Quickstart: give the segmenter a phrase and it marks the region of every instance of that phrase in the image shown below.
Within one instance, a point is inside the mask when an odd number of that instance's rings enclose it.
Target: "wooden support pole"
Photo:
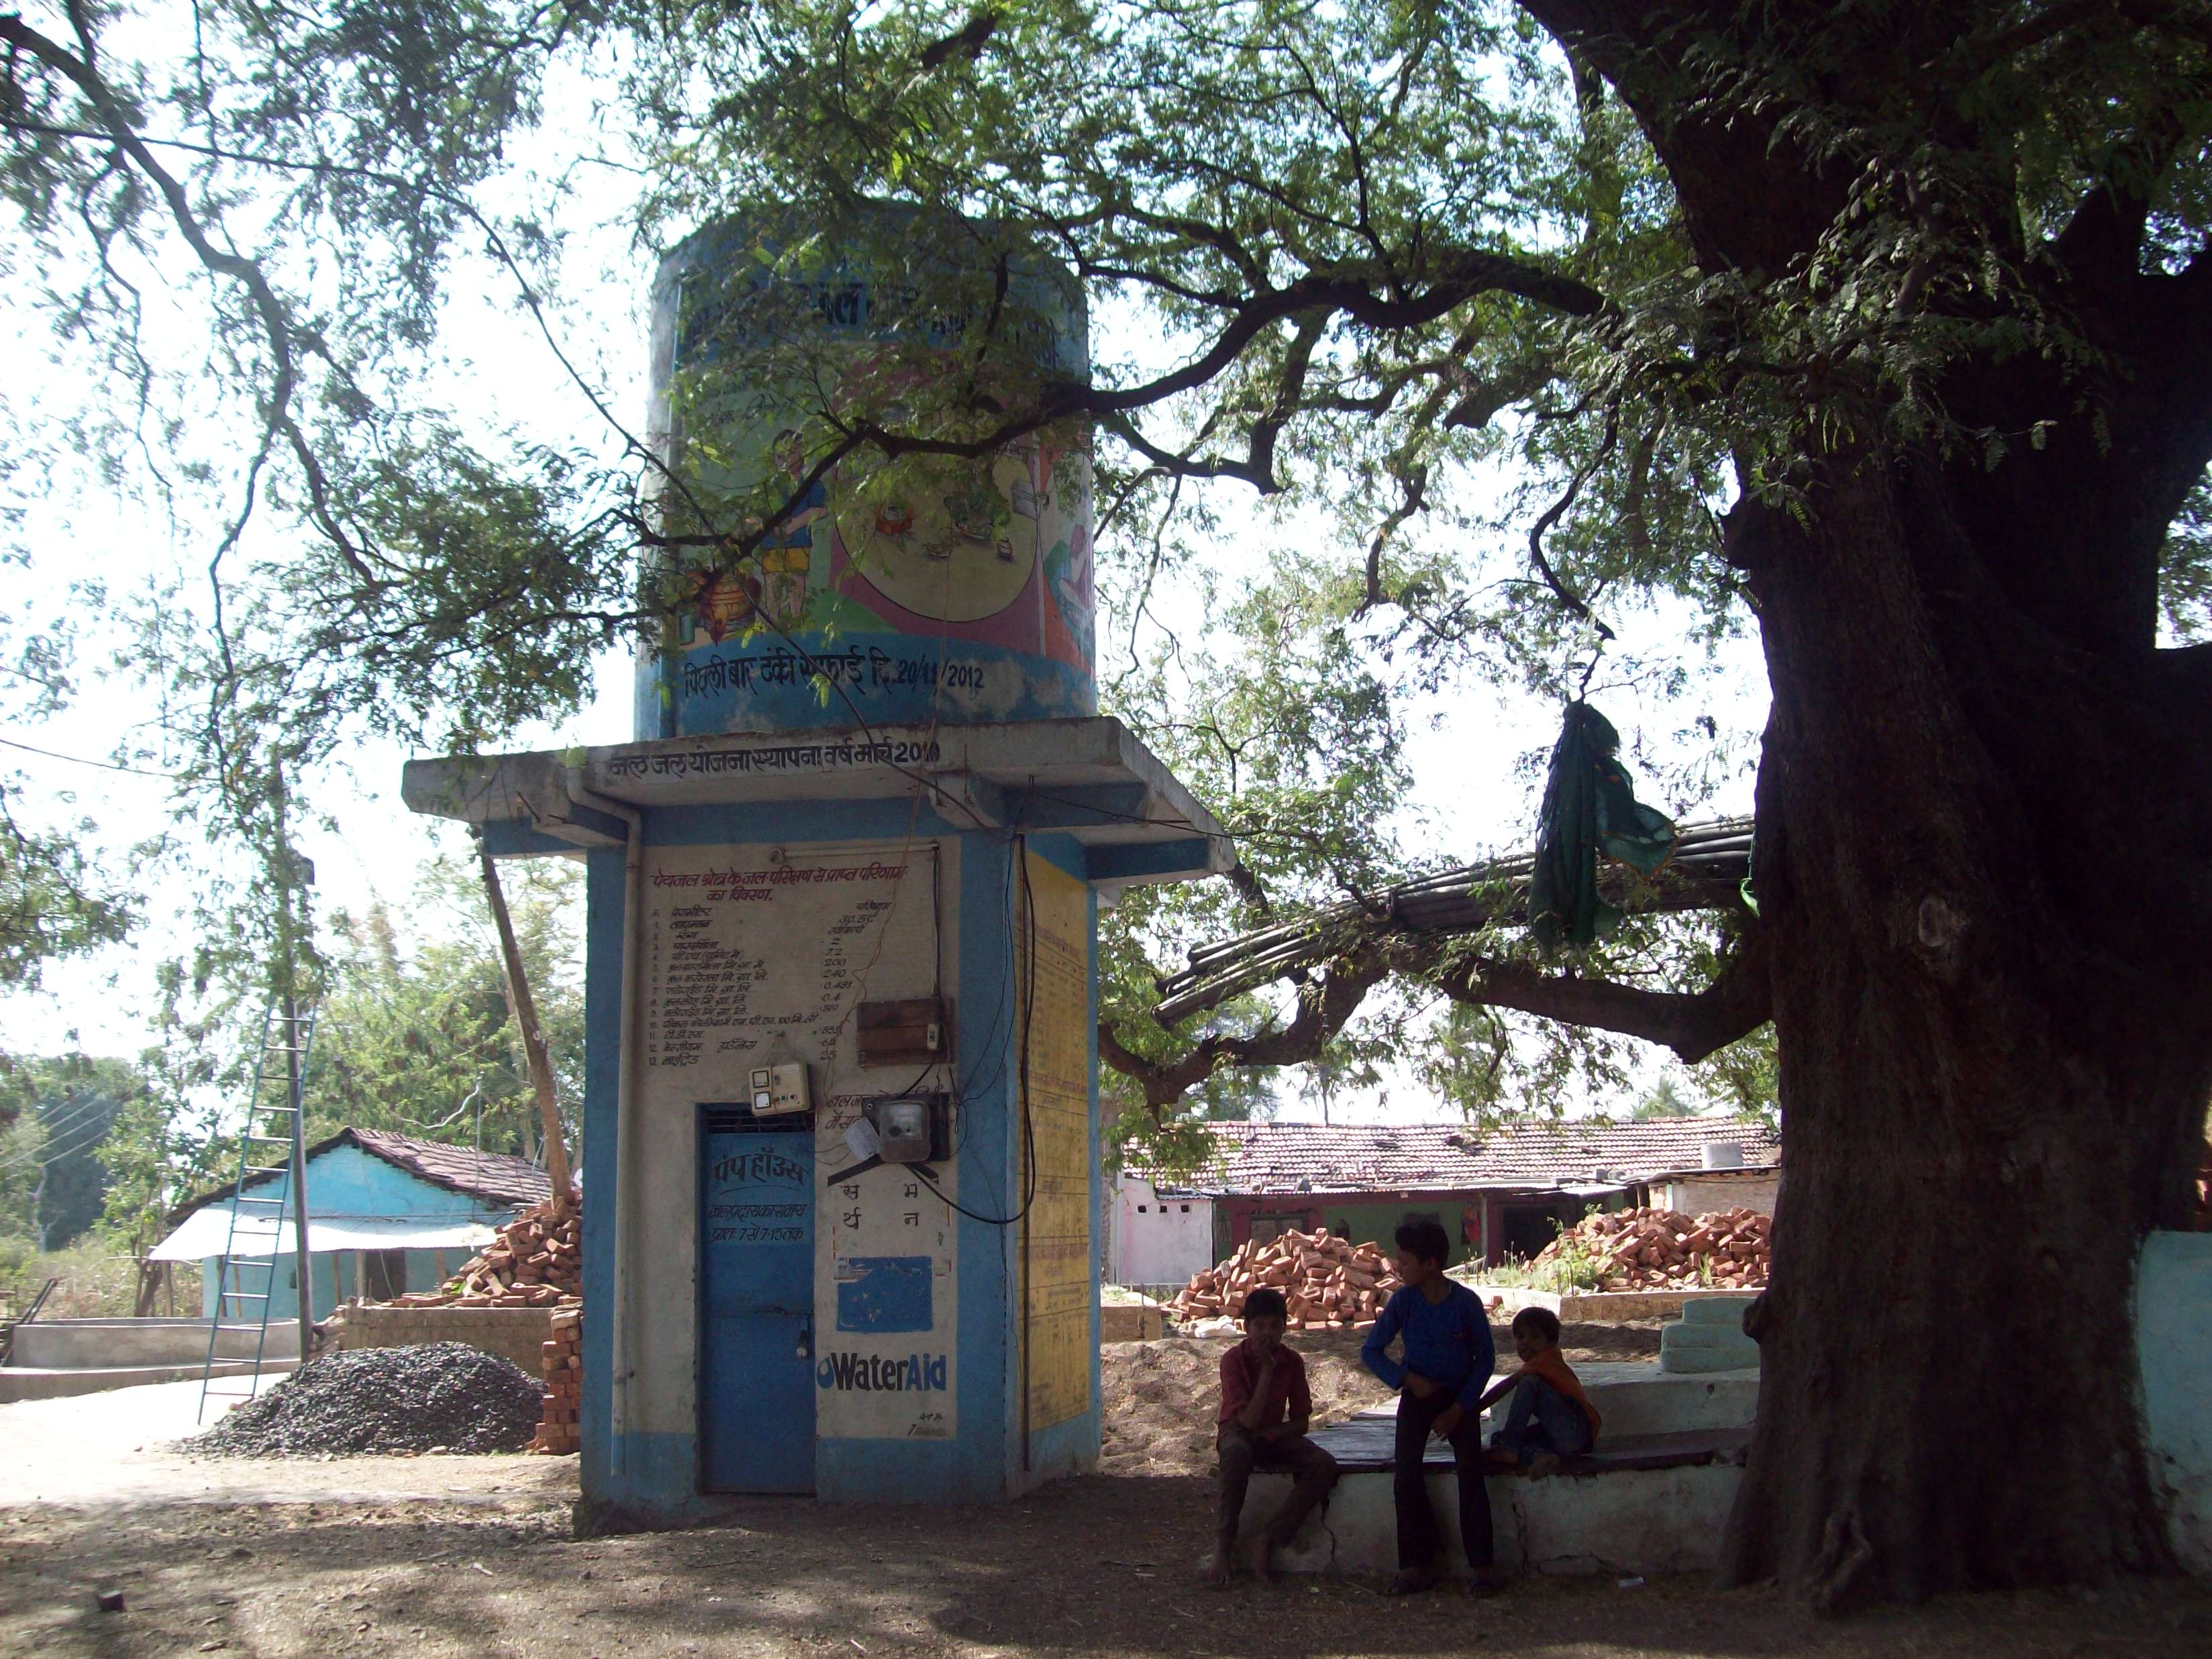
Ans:
[[[544,1139],[547,1170],[551,1181],[555,1203],[565,1206],[572,1199],[572,1179],[550,1066],[503,892],[492,857],[479,839],[477,849],[484,887],[499,938],[509,1000],[522,1036],[536,1095]]]

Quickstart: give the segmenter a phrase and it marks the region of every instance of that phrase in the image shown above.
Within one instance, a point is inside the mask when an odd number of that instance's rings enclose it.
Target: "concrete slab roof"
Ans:
[[[714,735],[530,753],[410,760],[404,769],[402,798],[412,811],[483,826],[511,823],[573,845],[608,845],[623,839],[623,823],[606,805],[649,809],[779,801],[909,799],[921,791],[940,817],[958,826],[996,832],[1069,835],[1091,850],[1095,883],[1109,887],[1222,873],[1234,860],[1231,842],[1218,823],[1118,719],[1093,717],[963,726],[904,726]]]

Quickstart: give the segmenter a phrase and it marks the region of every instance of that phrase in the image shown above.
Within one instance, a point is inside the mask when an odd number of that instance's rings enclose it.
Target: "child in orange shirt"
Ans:
[[[1481,1397],[1479,1410],[1511,1395],[1504,1425],[1492,1437],[1491,1466],[1502,1469],[1521,1468],[1534,1478],[1556,1473],[1563,1458],[1590,1450],[1601,1419],[1559,1351],[1560,1322],[1549,1310],[1531,1306],[1516,1314],[1510,1327],[1522,1369],[1505,1377]]]

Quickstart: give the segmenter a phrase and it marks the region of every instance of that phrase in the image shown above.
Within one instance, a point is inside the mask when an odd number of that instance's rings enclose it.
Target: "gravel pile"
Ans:
[[[310,1361],[266,1393],[232,1411],[213,1428],[182,1443],[191,1452],[236,1456],[307,1456],[445,1450],[459,1453],[519,1451],[530,1445],[544,1410],[541,1384],[509,1361],[462,1343],[441,1342],[407,1347],[344,1351]]]

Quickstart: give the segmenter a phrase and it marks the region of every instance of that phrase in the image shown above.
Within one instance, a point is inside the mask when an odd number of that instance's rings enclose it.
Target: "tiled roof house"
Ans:
[[[1389,1240],[1396,1225],[1414,1216],[1437,1219],[1454,1241],[1455,1259],[1530,1255],[1594,1205],[1654,1202],[1698,1211],[1745,1206],[1771,1211],[1778,1183],[1780,1145],[1764,1126],[1727,1119],[1685,1118],[1622,1122],[1582,1119],[1481,1128],[1461,1123],[1396,1126],[1223,1122],[1204,1126],[1214,1145],[1195,1170],[1164,1171],[1133,1158],[1116,1185],[1115,1269],[1129,1283],[1167,1283],[1219,1259],[1246,1238],[1325,1225],[1361,1239]],[[1706,1148],[1717,1142],[1734,1147],[1713,1160],[1727,1167],[1708,1170]]]
[[[1223,1195],[1379,1191],[1460,1191],[1475,1188],[1616,1188],[1703,1170],[1706,1144],[1733,1143],[1745,1169],[1773,1169],[1780,1164],[1780,1144],[1765,1127],[1726,1119],[1683,1118],[1624,1122],[1576,1119],[1485,1129],[1457,1125],[1403,1126],[1223,1122],[1206,1126],[1216,1143],[1212,1156],[1188,1176],[1167,1178],[1163,1187]]]

